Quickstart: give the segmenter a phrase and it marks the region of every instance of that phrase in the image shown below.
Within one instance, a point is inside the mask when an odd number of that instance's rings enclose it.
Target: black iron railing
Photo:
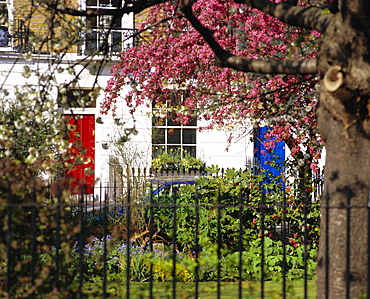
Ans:
[[[194,298],[262,298],[266,297],[293,298],[310,298],[315,292],[314,270],[316,263],[316,251],[318,244],[319,201],[307,202],[308,197],[292,198],[294,193],[286,190],[268,194],[254,182],[252,172],[226,172],[218,174],[208,175],[199,180],[192,175],[172,177],[165,176],[142,180],[122,180],[122,184],[95,188],[94,196],[84,194],[69,196],[65,194],[65,184],[54,182],[52,186],[30,185],[24,189],[25,182],[14,181],[20,189],[9,189],[1,184],[0,217],[3,229],[0,234],[0,277],[1,285],[0,296],[40,298],[53,295],[69,298]]]
[[[140,40],[137,29],[117,28],[110,29],[98,28],[91,28],[91,32],[83,35],[83,44],[79,49],[79,53],[83,55],[110,54],[117,54],[138,44]],[[29,28],[24,20],[14,19],[13,34],[8,34],[7,28],[4,27],[0,33],[4,35],[2,47],[11,47],[15,51],[19,53],[30,52],[34,52],[34,48],[29,40],[36,34]]]
[[[15,51],[19,53],[29,52],[33,52],[34,48],[30,42],[30,38],[35,35],[33,31],[28,27],[24,20],[23,20],[18,19],[14,20],[14,33],[12,36],[12,46]]]

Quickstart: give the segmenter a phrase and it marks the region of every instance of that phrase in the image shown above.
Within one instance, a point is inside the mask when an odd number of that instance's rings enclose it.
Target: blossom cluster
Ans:
[[[147,42],[121,53],[120,62],[111,69],[112,77],[107,86],[105,99],[101,106],[101,113],[115,112],[117,101],[123,98],[133,113],[140,106],[151,101],[158,107],[169,107],[176,115],[179,122],[185,124],[193,117],[206,121],[201,129],[222,128],[230,132],[230,141],[237,136],[250,131],[250,124],[256,127],[266,125],[272,127],[270,134],[278,141],[286,141],[294,158],[297,153],[309,155],[313,167],[320,156],[322,142],[318,133],[315,118],[315,108],[317,104],[316,86],[317,78],[304,76],[256,74],[238,72],[228,68],[221,68],[216,64],[213,52],[187,20],[175,4],[165,3],[158,6],[154,6],[140,29],[150,34],[143,35]],[[202,0],[195,3],[193,9],[200,22],[212,31],[214,37],[223,48],[236,55],[257,59],[271,59],[278,60],[289,59],[314,58],[318,47],[320,36],[318,32],[289,27],[273,17],[232,1],[210,0]],[[126,94],[121,96],[122,88],[129,85],[133,88]],[[160,22],[167,18],[169,22]],[[301,6],[307,5],[302,1]]]

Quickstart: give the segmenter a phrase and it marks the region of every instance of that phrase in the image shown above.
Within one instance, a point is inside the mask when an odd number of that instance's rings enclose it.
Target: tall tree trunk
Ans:
[[[368,275],[368,242],[369,234],[368,227],[369,211],[368,207],[370,179],[370,52],[368,31],[364,25],[360,9],[355,12],[345,8],[346,3],[351,1],[341,1],[342,6],[327,30],[323,38],[323,43],[318,58],[318,65],[320,74],[323,78],[320,89],[320,101],[317,111],[319,129],[325,142],[326,151],[325,186],[325,195],[322,201],[322,221],[319,253],[318,257],[317,280],[318,298],[358,298],[367,293]],[[370,23],[368,15],[366,20]]]

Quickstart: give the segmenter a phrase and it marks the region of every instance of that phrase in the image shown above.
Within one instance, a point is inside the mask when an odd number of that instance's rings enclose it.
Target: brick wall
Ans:
[[[35,1],[27,0],[14,0],[14,25],[12,29],[13,35],[18,30],[29,31],[31,35],[36,36],[38,42],[34,48],[34,51],[44,53],[60,51],[65,52],[76,52],[77,47],[71,45],[71,41],[76,39],[78,35],[77,30],[74,30],[75,27],[72,22],[76,17],[61,16],[53,15],[52,11],[47,9],[45,5],[41,3],[32,5]],[[67,7],[76,8],[78,3],[77,0],[66,0],[64,2]],[[20,23],[24,24],[23,28],[19,28]],[[25,33],[22,34],[25,38]]]
[[[134,27],[137,29],[139,29],[139,28],[144,21],[145,21],[148,16],[148,15],[150,12],[150,8],[147,9],[135,15],[134,23]],[[148,32],[144,32],[140,34],[140,37],[144,39],[147,42],[149,42],[151,38],[151,36]]]
[[[143,22],[144,22],[148,15],[150,11],[150,8],[147,9],[135,15],[134,24],[134,26],[137,30]]]

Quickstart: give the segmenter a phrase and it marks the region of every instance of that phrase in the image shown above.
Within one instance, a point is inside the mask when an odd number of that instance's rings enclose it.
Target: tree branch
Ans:
[[[317,63],[316,59],[302,60],[283,60],[279,61],[275,60],[257,60],[233,55],[229,52],[223,49],[213,37],[212,31],[202,25],[193,13],[192,8],[192,0],[183,0],[183,11],[185,16],[196,30],[202,35],[204,39],[209,45],[215,54],[216,62],[222,67],[226,67],[245,72],[265,73],[276,74],[317,74]]]
[[[216,60],[221,67],[229,67],[239,71],[248,72],[262,73],[277,74],[317,74],[317,63],[316,59],[292,60],[284,60],[280,61],[272,60],[259,60],[243,57],[232,55],[226,51],[221,57],[217,56]]]
[[[233,0],[236,2],[242,4],[246,4],[251,7],[258,9],[265,13],[275,17],[285,23],[290,25],[302,27],[304,28],[317,30],[324,33],[326,29],[333,16],[331,13],[327,14],[323,14],[323,9],[316,7],[311,7],[305,8],[294,6],[284,3],[280,4],[276,4],[271,2],[267,0]]]

